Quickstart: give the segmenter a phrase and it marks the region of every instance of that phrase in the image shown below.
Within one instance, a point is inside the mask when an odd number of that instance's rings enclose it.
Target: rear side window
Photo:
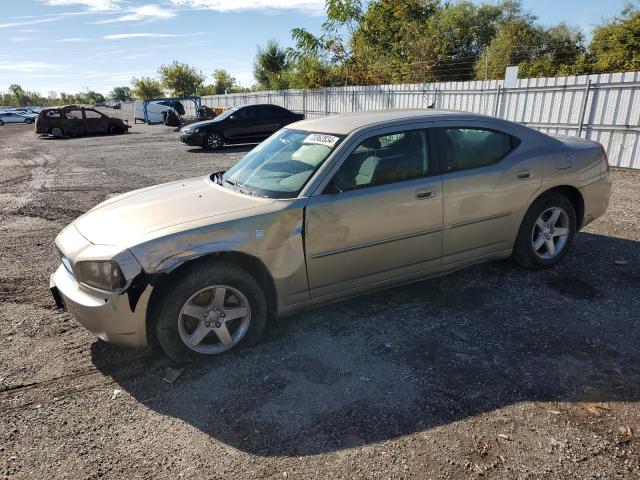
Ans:
[[[453,128],[438,128],[441,149],[440,153],[443,160],[443,165],[445,172],[449,172],[477,168],[493,164],[503,159],[519,145],[520,140],[506,133],[494,130],[474,127],[457,127]]]
[[[60,111],[58,110],[51,110],[53,111],[48,111],[46,112],[46,116],[50,118],[60,118]]]

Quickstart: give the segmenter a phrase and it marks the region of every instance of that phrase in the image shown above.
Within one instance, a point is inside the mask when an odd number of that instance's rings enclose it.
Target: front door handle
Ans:
[[[432,186],[428,186],[430,187],[423,187],[416,190],[415,194],[416,198],[421,200],[433,198],[434,197],[436,192],[436,188]]]

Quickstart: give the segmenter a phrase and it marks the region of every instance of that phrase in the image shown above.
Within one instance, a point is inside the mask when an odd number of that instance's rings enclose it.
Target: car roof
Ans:
[[[300,121],[290,125],[289,128],[325,133],[330,133],[342,135],[347,135],[358,129],[371,125],[390,123],[403,120],[417,121],[422,120],[428,121],[436,119],[441,120],[482,120],[501,121],[497,118],[476,114],[444,110],[422,109],[398,109],[394,110],[366,111],[336,115],[325,116],[320,118]]]

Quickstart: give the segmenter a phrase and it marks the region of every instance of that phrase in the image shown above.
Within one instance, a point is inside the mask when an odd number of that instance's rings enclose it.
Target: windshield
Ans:
[[[307,181],[333,151],[338,144],[342,137],[332,135],[287,129],[283,129],[277,132],[252,150],[242,160],[223,175],[223,182],[247,190],[252,194],[274,198],[292,198],[297,196]]]

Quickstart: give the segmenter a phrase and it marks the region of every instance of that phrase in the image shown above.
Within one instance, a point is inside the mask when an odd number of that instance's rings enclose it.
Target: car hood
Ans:
[[[185,129],[194,129],[200,127],[211,125],[217,123],[218,123],[222,120],[218,120],[214,119],[210,119],[197,122],[191,123],[182,128]]]
[[[116,196],[98,205],[77,219],[75,225],[79,232],[92,243],[103,245],[133,245],[136,240],[154,231],[183,224],[199,220],[211,218],[213,223],[215,217],[262,206],[273,202],[273,200],[259,197],[253,197],[235,192],[210,181],[208,177],[202,177],[158,185]]]

